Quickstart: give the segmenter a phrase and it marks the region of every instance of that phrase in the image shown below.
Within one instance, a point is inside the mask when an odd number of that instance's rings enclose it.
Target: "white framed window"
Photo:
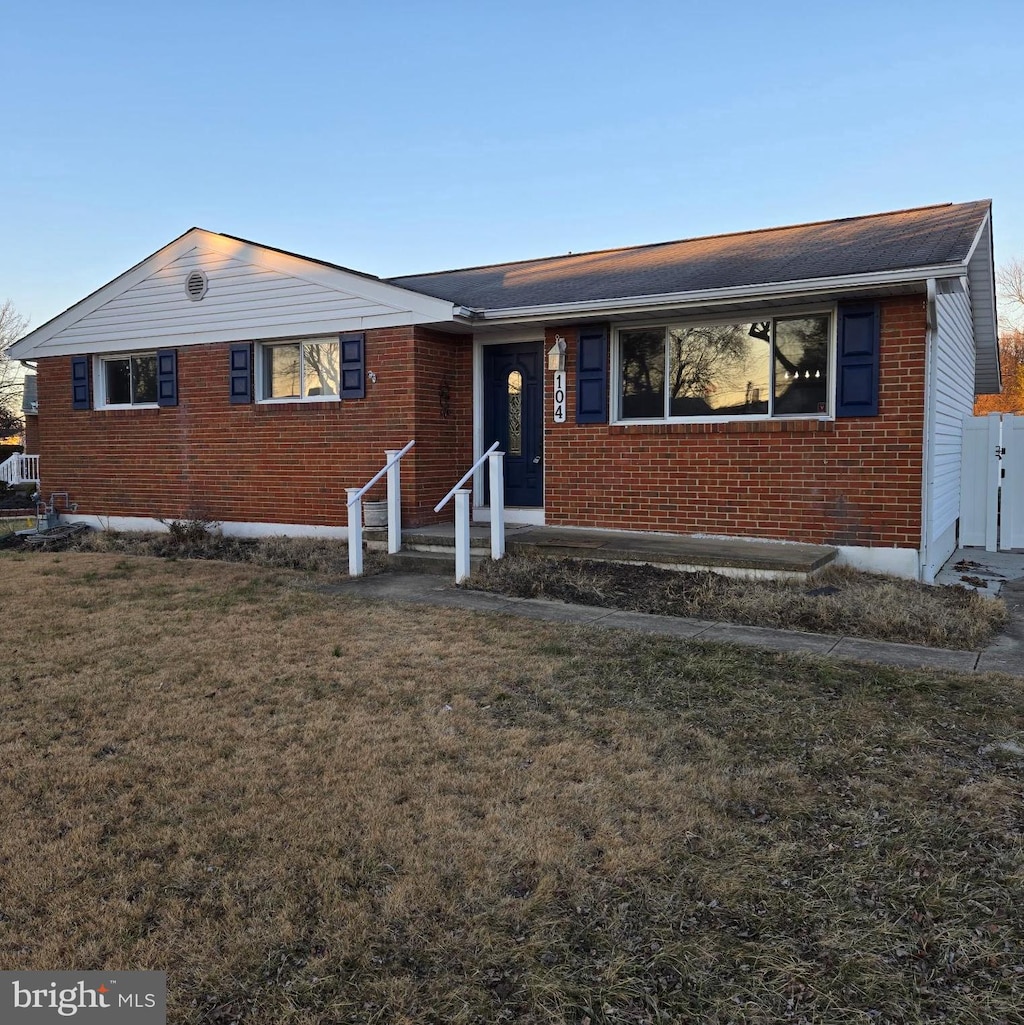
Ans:
[[[263,343],[258,346],[258,357],[256,363],[256,382],[259,401],[264,402],[326,401],[339,400],[341,380],[340,343],[336,336],[332,338],[314,338],[293,340],[280,343]]]
[[[156,351],[98,356],[94,365],[95,397],[96,408],[157,407],[157,356]]]
[[[689,421],[716,421],[740,418],[813,417],[832,416],[835,349],[835,319],[830,309],[750,318],[692,321],[617,329],[615,351],[615,419],[626,422]]]

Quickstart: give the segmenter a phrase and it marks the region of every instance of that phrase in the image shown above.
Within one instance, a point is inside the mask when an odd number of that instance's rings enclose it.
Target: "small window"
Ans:
[[[522,456],[522,417],[523,395],[523,376],[519,370],[513,370],[509,373],[507,381],[508,403],[508,455],[513,456]]]
[[[133,406],[157,404],[157,356],[154,352],[126,356],[104,357],[100,358],[100,372],[98,378],[102,393],[97,404],[101,406]]]
[[[338,340],[311,339],[281,344],[262,346],[261,383],[260,395],[263,400],[290,400],[294,401],[336,399],[340,393],[340,359]]]
[[[829,372],[831,344],[831,317],[825,313],[796,317],[783,317],[734,323],[699,323],[618,331],[619,380],[619,417],[623,420],[638,420],[826,415],[830,409]]]

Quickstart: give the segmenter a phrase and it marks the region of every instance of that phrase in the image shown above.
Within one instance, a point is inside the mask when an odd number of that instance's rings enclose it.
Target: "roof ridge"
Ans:
[[[761,228],[705,235],[657,242],[562,254],[454,268],[443,270],[393,276],[382,280],[393,282],[411,278],[423,278],[469,271],[485,270],[501,267],[510,267],[582,257],[651,249],[666,246],[734,237],[755,235],[832,224],[840,224],[852,221],[858,221],[958,206],[967,206],[991,202],[991,200],[975,200],[962,203],[946,202],[869,214],[827,219]]]
[[[379,276],[325,260],[317,257],[310,256],[230,234],[221,232],[208,232],[224,238],[297,259],[317,264],[328,268],[343,271],[367,279],[387,283],[387,279],[383,279]]]

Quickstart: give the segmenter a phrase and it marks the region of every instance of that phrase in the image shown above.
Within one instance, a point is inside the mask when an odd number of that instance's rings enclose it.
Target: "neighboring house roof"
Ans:
[[[714,290],[962,264],[967,259],[990,210],[988,200],[958,204],[947,204],[866,216],[525,261],[390,278],[389,282],[477,310],[507,309]]]

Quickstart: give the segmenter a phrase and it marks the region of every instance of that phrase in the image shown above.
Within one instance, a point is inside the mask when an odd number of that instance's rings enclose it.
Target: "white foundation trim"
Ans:
[[[308,537],[343,540],[347,539],[347,527],[327,525],[292,524],[220,521],[215,528],[225,536],[258,538],[279,536]],[[79,515],[61,515],[62,522],[84,522],[99,530],[127,531],[166,532],[172,517],[165,522],[154,518],[143,517]]]
[[[919,578],[919,550],[910,548],[893,548],[853,546],[836,546],[839,554],[834,564],[872,573],[885,574],[917,581]]]
[[[521,507],[505,507],[504,512],[505,523],[545,526],[545,514],[543,508]],[[491,519],[491,511],[489,506],[476,506],[473,511],[474,522],[489,523]]]

